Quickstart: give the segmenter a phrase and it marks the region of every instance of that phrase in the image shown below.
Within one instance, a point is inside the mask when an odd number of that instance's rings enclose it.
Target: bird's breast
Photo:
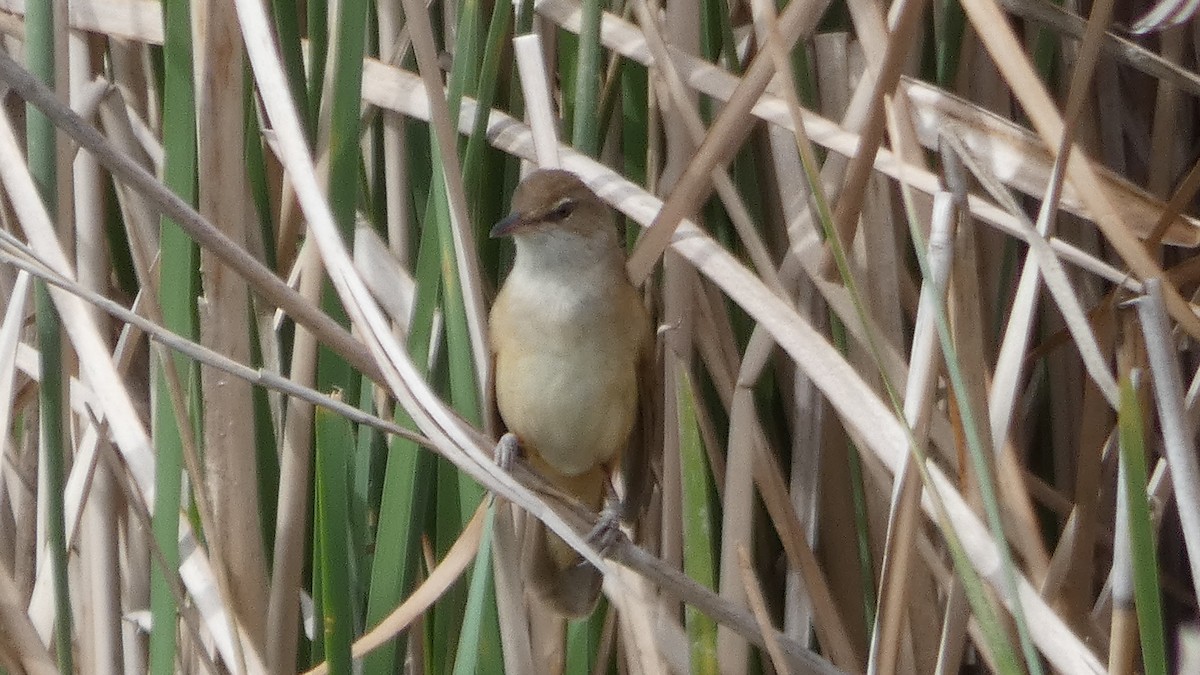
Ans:
[[[627,283],[620,287],[591,285],[581,289],[572,284],[548,284],[512,275],[498,298],[491,317],[492,344],[496,359],[496,401],[505,424],[521,439],[526,451],[534,453],[550,466],[566,476],[574,476],[614,461],[627,442],[637,412],[637,365],[646,317],[635,292]]]

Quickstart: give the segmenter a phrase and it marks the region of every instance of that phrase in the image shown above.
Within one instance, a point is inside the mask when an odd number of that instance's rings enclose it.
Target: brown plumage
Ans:
[[[516,188],[510,215],[492,229],[492,236],[512,236],[517,249],[514,266],[495,300],[490,317],[490,340],[495,362],[495,399],[505,427],[518,438],[523,455],[548,481],[597,511],[604,506],[607,482],[618,461],[623,461],[629,493],[623,512],[636,511],[648,485],[647,445],[649,389],[646,385],[653,358],[653,334],[647,312],[625,271],[625,259],[611,209],[574,175],[562,170],[543,170],[531,174]],[[530,520],[524,545],[525,577],[534,590],[557,611],[568,616],[583,616],[593,610],[600,591],[601,575],[562,540],[546,531],[540,522]]]

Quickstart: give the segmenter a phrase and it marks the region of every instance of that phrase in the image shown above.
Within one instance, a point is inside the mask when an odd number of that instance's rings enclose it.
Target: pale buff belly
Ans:
[[[534,452],[547,464],[566,476],[574,476],[613,462],[626,445],[637,410],[636,372],[633,354],[623,352],[615,345],[606,345],[594,335],[583,343],[564,344],[533,332],[523,349],[497,353],[497,405],[507,426],[518,436],[527,452]]]

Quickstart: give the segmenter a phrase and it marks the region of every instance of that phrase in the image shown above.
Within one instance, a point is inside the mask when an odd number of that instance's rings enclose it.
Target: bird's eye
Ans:
[[[544,220],[548,222],[559,222],[570,216],[576,205],[575,201],[570,199],[563,199],[551,210],[544,216]]]

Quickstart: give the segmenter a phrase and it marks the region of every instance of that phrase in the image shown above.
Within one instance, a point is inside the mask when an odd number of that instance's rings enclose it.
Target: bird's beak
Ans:
[[[512,213],[495,224],[490,231],[490,238],[496,238],[508,236],[512,234],[523,226],[525,222],[519,213]]]

